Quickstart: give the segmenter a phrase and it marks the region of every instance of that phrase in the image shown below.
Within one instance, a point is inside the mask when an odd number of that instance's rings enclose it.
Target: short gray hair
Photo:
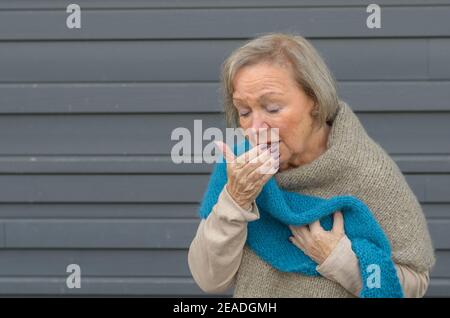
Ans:
[[[232,85],[234,77],[240,68],[263,62],[274,62],[282,66],[288,66],[292,73],[295,80],[299,87],[310,97],[314,100],[316,106],[312,114],[321,126],[334,117],[338,106],[338,99],[335,80],[322,58],[312,45],[303,36],[281,33],[270,33],[258,37],[250,41],[233,51],[227,59],[223,62],[221,76],[223,99],[224,97],[224,109],[228,127],[239,127],[239,116],[232,99],[234,90]]]

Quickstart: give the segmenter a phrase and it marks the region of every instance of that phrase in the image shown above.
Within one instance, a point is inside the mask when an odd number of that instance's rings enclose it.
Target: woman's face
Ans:
[[[233,83],[233,102],[238,112],[240,125],[243,129],[278,128],[280,145],[280,170],[284,170],[293,165],[295,166],[308,149],[308,141],[314,132],[314,120],[310,114],[314,106],[314,101],[301,89],[296,84],[290,72],[284,67],[267,63],[259,63],[259,64],[243,67],[236,73]]]

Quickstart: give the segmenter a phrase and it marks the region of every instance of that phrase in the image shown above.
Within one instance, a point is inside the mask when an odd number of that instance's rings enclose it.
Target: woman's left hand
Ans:
[[[327,232],[321,225],[319,220],[309,225],[298,226],[290,225],[289,227],[293,234],[289,239],[297,247],[318,264],[322,264],[331,253],[341,239],[345,236],[343,216],[341,212],[336,212],[334,215],[333,226],[331,230]]]

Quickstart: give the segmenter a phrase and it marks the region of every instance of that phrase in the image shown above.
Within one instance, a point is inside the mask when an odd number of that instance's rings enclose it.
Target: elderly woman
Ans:
[[[423,297],[429,284],[429,272],[435,261],[432,244],[423,213],[418,202],[395,163],[381,147],[369,137],[351,109],[338,98],[333,78],[320,56],[307,40],[299,36],[283,34],[268,34],[255,39],[234,51],[223,65],[222,78],[225,101],[225,111],[229,125],[245,129],[279,128],[278,138],[269,142],[270,148],[279,150],[279,158],[268,155],[263,146],[253,148],[247,153],[236,158],[226,145],[222,143],[222,151],[227,161],[227,182],[209,216],[201,221],[189,250],[188,263],[194,279],[203,291],[210,293],[221,293],[234,286],[234,297],[358,297],[363,283],[357,257],[352,247],[352,242],[346,234],[344,220],[340,211],[335,211],[332,230],[325,230],[317,220],[309,225],[290,225],[291,234],[290,241],[317,264],[318,277],[278,270],[262,259],[246,244],[248,223],[260,219],[260,212],[255,201],[267,181],[273,176],[281,189],[323,198],[347,194],[357,198],[365,203],[384,232],[392,248],[392,260],[405,297]],[[260,165],[266,164],[274,168],[273,175],[260,173],[251,157],[259,159]]]

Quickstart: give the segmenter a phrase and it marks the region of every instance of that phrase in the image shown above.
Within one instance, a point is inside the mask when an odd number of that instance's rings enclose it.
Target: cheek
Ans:
[[[308,132],[307,126],[308,124],[307,120],[297,117],[296,120],[289,119],[284,122],[284,125],[281,125],[280,134],[280,138],[282,142],[280,150],[283,156],[283,152],[292,153],[296,153],[301,152],[302,146],[305,142],[306,137]]]

